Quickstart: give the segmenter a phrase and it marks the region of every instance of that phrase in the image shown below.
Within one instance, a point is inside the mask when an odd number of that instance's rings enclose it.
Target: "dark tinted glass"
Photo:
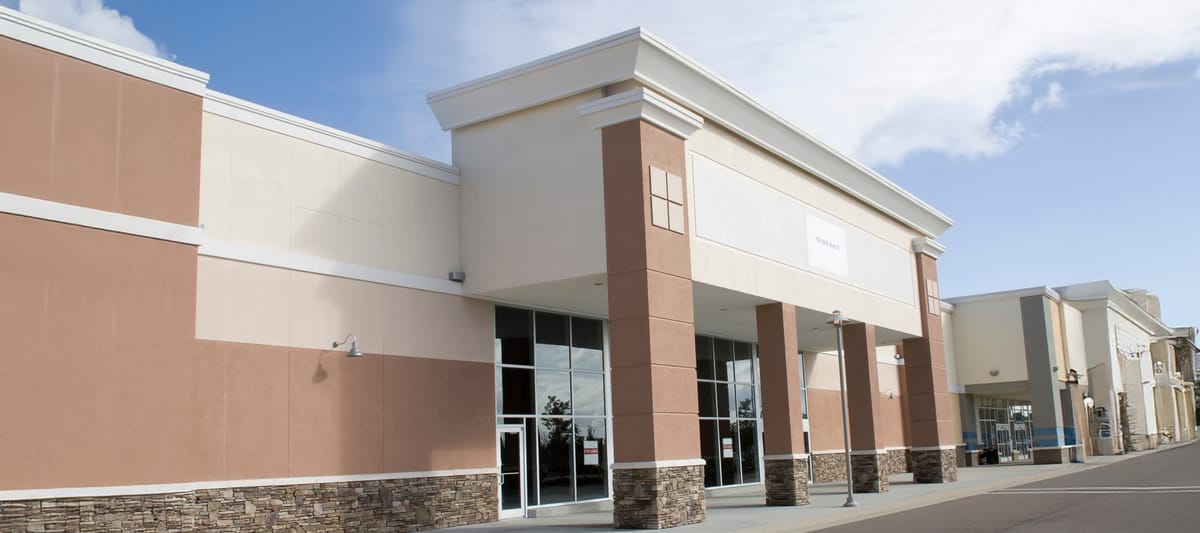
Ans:
[[[719,456],[720,452],[719,439],[716,426],[717,421],[709,420],[700,420],[700,439],[702,456],[705,461],[705,486],[708,487],[720,485],[719,478]]]
[[[533,370],[520,368],[501,368],[501,389],[502,395],[500,409],[502,414],[534,414],[533,391]]]
[[[715,392],[717,407],[716,416],[724,418],[731,417],[731,407],[735,402],[733,386],[722,382],[718,382],[714,384],[715,386]]]
[[[699,417],[716,417],[715,392],[715,384],[711,382],[698,382],[697,386],[698,394]]]
[[[714,379],[713,343],[711,338],[708,337],[696,336],[696,353],[697,375],[698,379]]]
[[[535,314],[536,330],[536,338],[535,361],[536,366],[552,368],[569,368],[570,364],[569,339],[569,321],[568,316],[539,312]]]
[[[751,383],[755,381],[753,376],[752,345],[744,342],[734,342],[735,362],[734,364],[735,370],[734,380],[745,383]]]
[[[721,458],[721,485],[729,485],[739,483],[737,469],[739,461],[739,452],[737,442],[737,435],[734,429],[735,424],[727,421],[718,421],[718,427],[720,438],[719,442]]]
[[[753,421],[741,421],[736,423],[739,429],[739,434],[742,483],[753,483],[759,481],[757,444],[758,444],[757,427],[757,423]]]
[[[756,407],[754,399],[753,385],[736,385],[736,416],[740,418],[752,418],[756,416]]]
[[[501,361],[506,364],[533,365],[532,318],[533,314],[531,311],[497,306],[495,310],[495,324],[497,344],[501,354]]]
[[[714,339],[715,371],[715,379],[722,381],[733,381],[735,376],[734,369],[734,363],[733,342],[728,340]]]
[[[545,417],[538,419],[539,426],[538,433],[540,463],[538,472],[540,473],[540,504],[546,504],[574,501],[574,489],[572,481],[572,447],[573,435],[571,418]]]

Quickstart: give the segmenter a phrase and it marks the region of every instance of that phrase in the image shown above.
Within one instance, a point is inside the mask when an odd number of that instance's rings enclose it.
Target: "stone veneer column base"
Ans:
[[[650,468],[620,469],[613,470],[613,514],[615,527],[625,529],[663,529],[703,522],[706,517],[706,508],[703,465]]]
[[[801,458],[791,459],[768,459],[764,460],[766,479],[766,506],[796,506],[810,504],[808,481],[808,460]]]
[[[0,502],[0,531],[127,531],[138,532],[192,530],[250,531],[269,530],[337,531],[361,530],[414,531],[498,521],[497,483],[495,474],[468,475],[291,485],[283,485],[194,490],[174,493],[9,501]]]
[[[1062,464],[1071,462],[1071,448],[1063,447],[1055,447],[1053,448],[1036,448],[1032,450],[1033,460],[1034,464]]]
[[[914,482],[919,483],[941,483],[956,482],[958,470],[956,449],[913,449],[910,453]]]
[[[887,492],[889,488],[887,467],[885,462],[887,454],[851,452],[851,458],[853,481],[853,490],[857,493],[876,493]]]

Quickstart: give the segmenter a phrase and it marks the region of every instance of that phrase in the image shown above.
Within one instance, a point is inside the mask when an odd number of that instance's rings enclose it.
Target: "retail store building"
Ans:
[[[1143,290],[1119,290],[1106,280],[1055,288],[1043,287],[951,298],[943,303],[952,391],[959,392],[961,423],[969,464],[1026,461],[1052,463],[1085,460],[1087,456],[1132,452],[1195,438],[1194,384],[1180,369],[1192,359],[1193,328],[1170,328],[1162,322],[1158,297]]]
[[[454,143],[451,164],[437,162],[206,89],[207,74],[116,47],[0,8],[0,73],[0,109],[0,278],[0,366],[0,529],[18,525],[142,528],[368,527],[414,529],[475,523],[563,504],[611,505],[619,527],[670,527],[704,520],[704,487],[764,482],[767,505],[807,503],[809,477],[834,479],[843,456],[832,310],[853,319],[844,329],[855,484],[862,490],[887,491],[887,473],[911,467],[917,482],[954,482],[962,433],[959,401],[948,388],[936,265],[949,219],[892,183],[798,130],[658,39],[636,29],[430,95],[429,104]]]

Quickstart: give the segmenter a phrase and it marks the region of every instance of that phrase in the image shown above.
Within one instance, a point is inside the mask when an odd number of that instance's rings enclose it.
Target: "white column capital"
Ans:
[[[914,252],[927,255],[936,260],[944,253],[946,249],[945,245],[934,239],[926,237],[917,237],[912,240],[912,247]]]
[[[703,118],[685,108],[646,88],[640,87],[579,105],[580,115],[587,119],[593,128],[599,129],[612,125],[633,120],[644,120],[686,140],[703,126]]]

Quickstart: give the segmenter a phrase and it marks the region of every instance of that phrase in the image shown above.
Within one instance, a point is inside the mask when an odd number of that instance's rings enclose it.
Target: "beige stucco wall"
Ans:
[[[461,169],[461,214],[463,265],[468,277],[463,289],[469,294],[482,293],[606,272],[604,203],[600,131],[593,129],[579,113],[578,105],[601,96],[596,90],[453,131],[454,164]]]
[[[952,317],[956,371],[960,384],[967,385],[1020,381],[1028,379],[1019,297],[1002,297],[993,299],[956,303]],[[989,375],[992,369],[1000,370],[996,376]]]
[[[459,270],[458,185],[407,170],[205,111],[203,118],[200,198],[200,219],[207,240],[245,245],[443,280],[449,271]]]
[[[1065,350],[1069,368],[1077,370],[1080,374],[1081,382],[1087,382],[1087,370],[1090,365],[1088,365],[1082,312],[1077,308],[1063,301],[1060,305]]]
[[[945,355],[948,389],[953,393],[961,390],[962,384],[958,376],[957,349],[954,328],[953,313],[943,310],[941,316],[943,328],[943,338]]]
[[[493,362],[493,307],[490,302],[457,296],[203,256],[198,258],[196,338],[303,348],[328,349],[332,340],[339,340],[349,333],[354,333],[363,352],[482,362]]]
[[[858,235],[849,238],[881,250],[877,256],[853,261],[863,248],[850,251],[849,275],[840,277],[809,268],[800,268],[697,236],[695,230],[700,206],[688,213],[692,242],[693,280],[815,310],[841,309],[849,316],[882,327],[916,335],[921,333],[915,304],[916,276],[910,245],[917,232],[791,165],[784,163],[716,125],[707,124],[687,141],[689,173],[693,178],[697,156],[727,168],[786,198],[806,204],[806,210],[842,225]],[[746,217],[762,217],[754,226],[766,232],[779,231],[770,218],[784,215],[777,213],[746,212]],[[874,269],[882,262],[894,260],[896,264],[882,270]],[[883,277],[895,277],[901,271],[899,281],[880,282]],[[696,192],[694,187],[687,190],[692,202],[696,203]],[[863,280],[875,285],[874,291],[863,287]]]

